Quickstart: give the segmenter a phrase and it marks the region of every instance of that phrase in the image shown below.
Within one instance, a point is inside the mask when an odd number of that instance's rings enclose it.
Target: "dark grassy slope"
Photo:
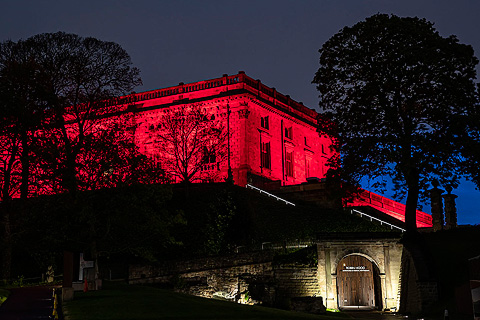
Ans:
[[[174,189],[174,194],[171,204],[172,208],[181,208],[185,215],[188,225],[183,231],[198,243],[204,236],[205,229],[212,220],[212,214],[221,212],[226,208],[222,203],[227,201],[234,214],[230,222],[226,236],[228,241],[235,245],[258,245],[264,242],[271,242],[305,240],[314,240],[318,233],[331,232],[381,232],[390,231],[390,229],[343,211],[309,205],[301,205],[291,206],[250,189],[222,184],[210,184],[206,185],[191,185],[187,196],[180,186]]]
[[[318,319],[322,320],[346,318],[343,314],[331,313],[325,315],[313,315],[256,306],[246,306],[228,302],[189,296],[151,287],[131,286],[119,283],[107,283],[101,291],[82,293],[75,293],[75,299],[65,304],[69,319],[75,320],[79,319],[117,319],[196,319],[277,319]]]
[[[219,183],[215,184],[191,184],[187,191],[180,185],[167,185],[153,186],[141,185],[84,192],[78,194],[82,201],[72,204],[66,194],[33,198],[24,206],[18,202],[18,214],[11,218],[15,235],[14,266],[15,276],[33,277],[45,272],[48,265],[55,264],[61,273],[63,249],[88,253],[92,237],[97,237],[96,245],[103,258],[119,260],[123,263],[132,260],[153,261],[234,252],[237,246],[258,247],[263,242],[278,242],[315,239],[318,233],[329,232],[370,232],[390,230],[345,212],[305,205],[290,206],[249,189]],[[177,221],[176,216],[183,216],[182,223]],[[109,230],[107,238],[103,230]]]

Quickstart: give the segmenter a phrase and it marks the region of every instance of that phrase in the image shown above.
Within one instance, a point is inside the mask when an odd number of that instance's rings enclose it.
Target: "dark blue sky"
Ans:
[[[225,73],[234,74],[240,70],[302,103],[317,110],[318,95],[311,81],[318,66],[318,50],[326,40],[346,25],[350,26],[376,13],[391,13],[401,16],[417,16],[434,22],[437,29],[444,37],[455,33],[461,42],[472,45],[478,58],[480,54],[480,1],[476,0],[415,0],[401,0],[368,1],[356,0],[270,1],[266,0],[220,1],[140,1],[39,1],[0,1],[0,41],[24,38],[40,33],[62,31],[117,42],[129,52],[135,65],[140,68],[144,85],[136,91],[147,90],[218,77]],[[480,194],[471,183],[462,183],[461,187],[453,192],[458,194],[458,219],[460,224],[480,224]]]

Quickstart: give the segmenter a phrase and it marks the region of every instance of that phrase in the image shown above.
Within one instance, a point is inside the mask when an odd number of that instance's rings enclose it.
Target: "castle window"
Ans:
[[[261,127],[268,130],[269,128],[269,117],[267,116],[263,117],[261,117]]]
[[[285,130],[285,137],[289,139],[293,139],[293,131],[292,127],[286,127]]]
[[[286,152],[285,163],[286,175],[292,177],[293,177],[294,170],[293,169],[293,152]]]
[[[305,172],[306,178],[311,177],[310,170],[310,161],[311,161],[310,159],[306,157],[305,160]]]
[[[262,142],[261,145],[261,167],[264,168],[270,169],[271,167],[271,157],[270,142]]]
[[[214,150],[210,149],[205,146],[203,152],[203,162],[207,164],[217,163],[216,162],[216,155]]]
[[[203,149],[203,156],[202,160],[203,164],[201,168],[203,172],[204,171],[220,170],[219,165],[219,164],[216,160],[216,153],[214,149],[212,148],[208,148],[206,145]]]

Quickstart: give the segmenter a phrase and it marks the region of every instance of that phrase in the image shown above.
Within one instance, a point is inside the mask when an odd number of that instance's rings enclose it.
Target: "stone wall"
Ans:
[[[301,297],[320,297],[317,269],[316,267],[314,268],[306,266],[284,265],[274,266],[274,279],[276,284],[275,288],[276,292],[276,305],[287,308],[292,308],[292,298]]]
[[[316,112],[264,85],[248,77],[243,72],[238,75],[198,82],[136,95],[142,101],[133,108],[136,126],[135,141],[142,153],[159,160],[158,135],[162,130],[162,119],[168,111],[179,109],[186,109],[197,106],[206,111],[219,124],[227,129],[227,119],[229,119],[230,143],[230,162],[236,184],[243,186],[247,183],[248,172],[273,180],[281,180],[283,185],[299,184],[306,181],[308,177],[324,177],[327,169],[326,164],[331,154],[331,139],[324,135],[320,136],[317,131]],[[223,181],[227,174],[227,159],[223,159],[213,168],[205,171],[199,176],[205,179],[210,176],[216,181]],[[260,150],[262,142],[270,143],[270,165],[262,167]],[[287,151],[291,155],[292,171],[287,174],[285,167]],[[261,119],[268,117],[268,125],[261,126]],[[236,82],[228,84],[234,77]],[[285,134],[286,130],[290,133],[288,138]]]
[[[344,258],[351,255],[360,255],[371,261],[374,268],[375,304],[377,308],[398,310],[399,304],[400,275],[403,245],[399,243],[399,235],[395,233],[377,234],[332,234],[317,242],[316,250],[318,263],[313,265],[301,264],[296,260],[280,259],[274,260],[275,251],[262,251],[184,261],[174,261],[155,266],[131,266],[129,283],[162,283],[183,292],[209,298],[217,298],[251,304],[260,303],[290,309],[306,308],[308,304],[305,299],[317,297],[316,306],[320,298],[327,308],[338,309],[337,276],[337,265]],[[424,295],[435,289],[426,283],[418,294]],[[412,275],[405,274],[405,279],[412,280]]]
[[[264,263],[271,263],[273,260],[274,253],[270,251],[259,251],[255,252],[228,255],[219,257],[215,256],[203,258],[177,261],[167,261],[153,265],[130,265],[129,270],[129,283],[141,283],[156,282],[154,279],[192,272],[196,272],[230,268],[239,266],[263,264]]]
[[[178,291],[202,297],[228,300],[246,304],[261,304],[291,309],[295,309],[317,313],[324,310],[319,291],[317,268],[308,266],[279,264],[273,262],[274,253],[270,251],[257,252],[218,257],[214,257],[184,261],[171,261],[155,266],[146,266],[138,265],[129,267],[129,284],[161,284],[171,287]],[[306,298],[309,297],[316,297],[312,307],[302,299],[292,300],[292,298]]]
[[[409,243],[405,248],[402,255],[402,280],[401,296],[400,311],[415,314],[427,313],[431,311],[438,302],[438,283],[434,278],[427,261],[424,250],[419,246],[413,243]]]

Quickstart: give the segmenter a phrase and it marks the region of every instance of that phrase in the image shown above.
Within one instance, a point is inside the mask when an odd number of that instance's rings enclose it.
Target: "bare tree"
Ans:
[[[211,180],[220,169],[220,162],[224,160],[227,153],[226,144],[227,135],[222,122],[216,119],[214,114],[211,114],[199,105],[189,105],[166,111],[160,123],[157,146],[160,162],[167,172],[175,181],[186,182],[186,183],[200,180]]]

